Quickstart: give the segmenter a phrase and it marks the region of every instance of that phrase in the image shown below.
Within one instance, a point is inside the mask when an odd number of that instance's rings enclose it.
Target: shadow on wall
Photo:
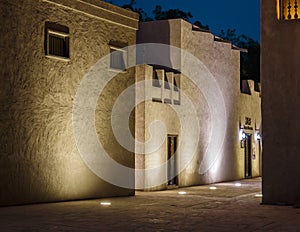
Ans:
[[[150,22],[146,22],[140,23],[140,28],[143,28],[137,32],[137,43],[139,44],[148,43],[167,44],[167,45],[171,44],[170,24],[168,20],[163,20],[155,22],[155,21]],[[160,50],[153,50],[151,56],[151,60],[145,53],[137,51],[137,64],[147,64],[151,65],[164,64],[163,66],[171,69],[180,70],[180,54],[176,54],[172,51],[171,51],[169,47],[165,46]]]

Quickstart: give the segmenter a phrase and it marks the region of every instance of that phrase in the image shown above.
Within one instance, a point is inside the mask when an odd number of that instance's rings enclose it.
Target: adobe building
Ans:
[[[0,205],[7,205],[105,197],[134,195],[134,187],[146,190],[158,190],[179,186],[188,186],[261,176],[261,152],[260,131],[261,127],[260,94],[252,81],[242,82],[242,93],[240,87],[240,49],[230,43],[180,19],[141,23],[138,34],[138,43],[157,43],[174,46],[187,54],[171,49],[166,53],[159,51],[154,62],[143,62],[136,67],[126,68],[135,58],[135,49],[123,49],[128,46],[135,45],[138,26],[138,15],[126,10],[98,0],[69,1],[65,0],[25,0],[21,2],[4,0],[0,3],[2,26],[1,55],[0,114],[1,139],[0,144]],[[130,131],[144,146],[132,145],[131,151],[119,144],[112,127],[114,105],[125,89],[136,84],[136,99],[151,99],[139,103],[128,119]],[[117,163],[133,170],[124,176],[103,158],[104,153]],[[102,171],[119,180],[125,180],[127,184],[111,184],[108,179],[98,177]],[[89,154],[98,150],[98,139],[103,147],[100,160]],[[84,81],[89,79],[96,80],[78,97]],[[98,72],[98,61],[107,58],[103,64],[105,73]],[[98,84],[108,80],[98,99]],[[95,133],[97,142],[89,137],[90,130]],[[115,117],[121,120],[128,108]],[[141,81],[147,81],[152,84],[142,86]],[[86,122],[92,111],[93,120]],[[93,98],[97,95],[94,113]],[[110,80],[106,76],[116,76]],[[154,125],[157,120],[162,123]],[[138,175],[134,176],[135,168]],[[83,158],[89,156],[88,161]]]
[[[138,18],[137,14],[98,0],[69,1],[65,0],[2,0],[0,4],[1,14],[1,44],[0,123],[0,205],[22,204],[26,203],[60,201],[115,196],[134,195],[134,189],[121,188],[108,183],[97,176],[86,165],[80,155],[75,143],[72,121],[72,112],[75,95],[81,81],[85,75],[98,60],[113,51],[117,51],[111,58],[108,67],[111,71],[124,68],[124,56],[122,47],[135,44],[138,25]],[[111,111],[115,100],[122,91],[135,82],[135,69],[127,69],[108,83],[99,98],[96,113],[96,128],[98,136],[106,151],[113,159],[126,166],[134,168],[134,152],[130,152],[118,145],[110,125]],[[130,117],[131,128],[134,132],[134,117]],[[134,174],[126,177],[134,184]],[[115,170],[111,170],[111,175],[116,175]],[[99,169],[106,167],[104,163]]]
[[[299,140],[300,120],[300,112],[299,108],[300,96],[299,91],[300,87],[299,76],[300,76],[299,63],[300,40],[299,1],[295,0],[263,0],[261,3],[261,31],[262,59],[261,63],[262,87],[262,116],[264,121],[263,126],[263,139],[264,143],[263,152],[263,203],[268,204],[278,204],[299,205],[300,201],[300,183],[299,179],[300,173],[300,156],[299,152],[300,148]]]
[[[226,41],[181,19],[175,19],[140,23],[140,28],[137,34],[137,43],[156,43],[165,44],[158,48],[144,48],[147,52],[139,56],[144,57],[145,62],[137,67],[136,74],[137,84],[140,80],[144,82],[137,92],[137,99],[144,98],[148,100],[139,104],[136,109],[136,134],[137,140],[146,142],[142,150],[136,154],[136,170],[148,170],[136,176],[136,188],[147,190],[160,190],[176,186],[182,187],[261,176],[261,146],[260,136],[261,130],[260,93],[252,81],[244,81],[242,85],[242,92],[240,86],[240,49]],[[156,59],[146,58],[148,54],[157,49]],[[158,120],[162,123],[156,125]]]

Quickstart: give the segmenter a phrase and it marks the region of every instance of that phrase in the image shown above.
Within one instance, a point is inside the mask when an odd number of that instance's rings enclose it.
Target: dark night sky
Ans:
[[[199,20],[204,25],[208,24],[212,33],[219,35],[221,29],[227,30],[228,28],[237,30],[237,34],[245,34],[256,40],[260,40],[260,0],[136,0],[137,4],[136,7],[140,7],[146,11],[149,16],[153,16],[150,14],[156,5],[161,5],[164,11],[171,8],[176,9],[180,9],[184,11],[190,11],[194,17],[189,21],[193,22]],[[131,1],[129,0],[111,0],[112,3],[120,6]]]

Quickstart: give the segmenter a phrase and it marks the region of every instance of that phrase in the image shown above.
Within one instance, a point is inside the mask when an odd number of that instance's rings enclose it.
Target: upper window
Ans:
[[[153,70],[152,85],[152,86],[157,87],[161,87],[161,84],[159,79],[158,76],[157,70]]]
[[[174,76],[174,82],[173,87],[174,85],[174,91],[178,92],[179,91],[179,87],[176,79]]]
[[[111,69],[120,70],[124,70],[126,69],[127,61],[127,55],[126,48],[128,45],[129,44],[118,41],[111,40],[109,43],[110,49],[110,67]]]
[[[164,87],[165,89],[169,89],[170,91],[170,86],[167,76],[166,72],[164,75]]]
[[[299,6],[298,4],[299,0],[277,0],[277,11],[278,19],[285,20],[292,20],[299,19]]]
[[[111,47],[110,50],[110,68],[120,70],[125,70],[126,66],[126,54],[125,50],[124,50],[120,48],[115,47]]]
[[[46,22],[45,27],[45,51],[46,55],[51,56],[57,57],[68,58],[70,57],[69,52],[69,28],[66,27],[55,23]]]

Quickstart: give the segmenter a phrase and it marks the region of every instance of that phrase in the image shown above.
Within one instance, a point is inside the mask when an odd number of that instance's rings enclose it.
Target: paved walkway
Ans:
[[[0,231],[99,231],[214,231],[240,231],[300,231],[300,209],[286,206],[272,206],[260,205],[261,198],[259,196],[261,189],[260,179],[240,181],[241,186],[235,182],[223,183],[207,186],[203,186],[157,192],[137,192],[136,197],[129,197],[57,203],[0,208]],[[102,206],[100,202],[111,202],[110,206]],[[185,195],[177,194],[181,191],[185,191]]]

